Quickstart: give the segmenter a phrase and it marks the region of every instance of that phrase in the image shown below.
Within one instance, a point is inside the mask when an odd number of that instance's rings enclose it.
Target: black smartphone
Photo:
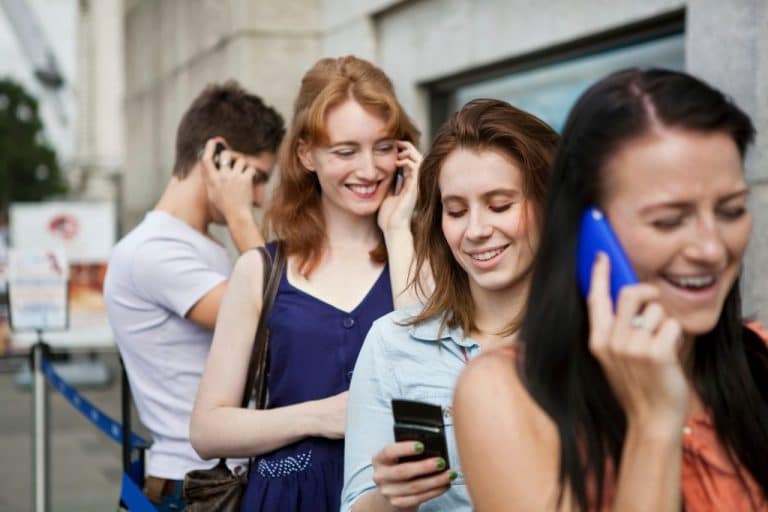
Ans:
[[[423,443],[424,449],[421,453],[401,458],[399,462],[406,462],[420,460],[433,457],[442,457],[446,462],[446,467],[450,467],[442,409],[439,405],[416,401],[397,399],[391,401],[394,420],[394,436],[396,441],[415,441]]]
[[[217,142],[212,157],[212,161],[216,169],[219,170],[220,168],[220,163],[221,153],[227,148],[222,142]]]
[[[392,184],[392,194],[397,195],[401,192],[404,181],[404,172],[402,168],[397,168],[393,177]]]

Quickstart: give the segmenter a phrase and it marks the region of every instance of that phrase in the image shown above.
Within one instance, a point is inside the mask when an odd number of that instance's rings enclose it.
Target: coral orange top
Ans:
[[[709,414],[702,414],[688,419],[684,428],[681,485],[685,512],[709,512],[713,511],[736,512],[768,511],[768,501],[750,475],[730,458],[726,450],[719,441]],[[612,503],[615,495],[615,479],[608,477],[604,491],[606,499],[605,503]],[[762,326],[748,325],[768,343],[768,332]],[[514,347],[505,347],[502,352],[513,357],[520,357]],[[603,510],[613,510],[610,505]]]
[[[686,512],[713,511],[745,512],[750,511],[768,511],[768,504],[757,485],[745,469],[736,466],[718,440],[713,424],[707,414],[688,419],[684,430],[682,476],[681,481],[683,497]]]

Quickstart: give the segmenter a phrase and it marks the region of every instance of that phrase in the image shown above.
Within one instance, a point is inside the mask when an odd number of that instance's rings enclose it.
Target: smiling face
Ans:
[[[725,299],[739,273],[751,228],[751,218],[747,208],[747,189],[743,175],[741,156],[733,140],[724,133],[706,134],[680,130],[662,129],[644,137],[628,142],[607,164],[603,206],[640,280],[657,286],[660,292],[660,302],[666,312],[681,323],[684,333],[694,336],[706,333],[714,327],[720,315]]]
[[[356,101],[349,99],[328,111],[325,123],[329,144],[310,146],[303,144],[299,146],[298,154],[303,166],[316,174],[322,191],[322,204],[325,211],[334,210],[358,216],[374,216],[387,194],[395,171],[397,152],[394,138],[387,130],[386,119],[364,108]]]
[[[442,232],[456,262],[468,273],[470,288],[474,296],[479,292],[512,290],[527,283],[529,270],[538,241],[538,237],[532,211],[523,194],[523,174],[518,164],[499,152],[491,150],[477,152],[458,148],[446,158],[440,170],[439,184],[442,206]]]

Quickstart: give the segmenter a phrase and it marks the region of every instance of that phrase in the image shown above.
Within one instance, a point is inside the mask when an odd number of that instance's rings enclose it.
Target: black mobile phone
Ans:
[[[400,462],[406,462],[420,460],[433,457],[442,457],[446,462],[446,467],[450,467],[442,409],[439,405],[416,401],[397,399],[391,401],[394,420],[394,436],[396,441],[415,441],[423,443],[424,449],[420,454],[400,458]]]
[[[404,172],[402,168],[397,168],[393,177],[392,184],[392,194],[397,195],[401,192],[404,181]]]
[[[227,149],[225,145],[221,142],[217,142],[212,156],[212,161],[216,169],[219,170],[220,168],[220,163],[221,153],[226,149]]]

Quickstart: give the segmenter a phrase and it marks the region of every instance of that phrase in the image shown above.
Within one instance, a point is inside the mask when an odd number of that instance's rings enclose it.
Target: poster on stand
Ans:
[[[33,250],[19,250],[11,249],[8,258],[8,278],[9,318],[12,331],[39,331],[43,332],[68,329],[68,280],[69,270],[63,249]]]
[[[10,348],[10,329],[8,315],[7,274],[7,256],[8,254],[6,237],[7,233],[6,227],[0,226],[0,357],[9,352]]]
[[[68,297],[69,301],[69,325],[67,331],[47,333],[46,340],[53,346],[73,349],[84,348],[114,347],[113,335],[109,326],[102,290],[108,259],[116,240],[116,214],[114,204],[110,202],[44,202],[40,203],[13,203],[10,209],[10,247],[15,250],[46,250],[52,248],[60,248],[64,251],[69,267]],[[35,341],[34,336],[14,331],[12,335],[12,350],[26,349]]]

